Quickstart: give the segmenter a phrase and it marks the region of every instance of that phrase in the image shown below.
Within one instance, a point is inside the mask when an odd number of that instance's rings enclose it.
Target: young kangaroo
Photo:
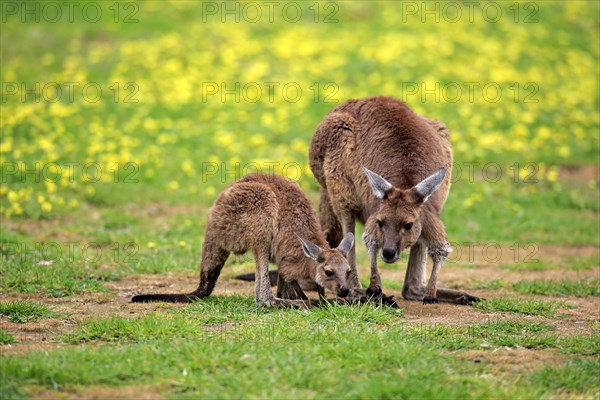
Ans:
[[[388,97],[369,97],[345,102],[331,111],[320,124],[313,138],[309,152],[310,167],[321,186],[320,213],[321,224],[330,245],[339,242],[344,234],[355,232],[355,220],[364,224],[364,239],[370,256],[371,274],[367,296],[381,296],[381,281],[377,266],[377,254],[382,248],[382,258],[387,263],[393,263],[398,259],[402,250],[410,247],[408,266],[402,292],[404,299],[421,300],[425,303],[436,303],[440,300],[464,304],[480,300],[462,291],[437,288],[437,278],[440,268],[451,251],[440,214],[449,192],[452,161],[453,157],[447,128],[443,123],[416,114],[402,101]],[[353,288],[360,287],[356,272],[355,250],[354,245],[347,256],[353,271]],[[433,267],[429,281],[425,287],[426,258],[427,253],[433,259]]]
[[[222,268],[231,252],[241,254],[251,250],[255,258],[256,266],[255,299],[259,306],[284,306],[289,305],[306,307],[308,299],[298,283],[311,282],[316,286],[320,295],[324,297],[324,287],[345,298],[349,293],[348,280],[351,270],[346,256],[355,241],[352,233],[346,234],[337,248],[330,248],[321,230],[315,213],[309,200],[296,183],[277,175],[251,174],[234,182],[217,197],[209,216],[204,241],[200,272],[200,282],[198,288],[189,294],[152,294],[133,296],[132,302],[164,301],[175,302],[188,302],[209,296],[213,290]],[[268,267],[269,260],[277,264],[279,270],[277,297],[272,296]]]

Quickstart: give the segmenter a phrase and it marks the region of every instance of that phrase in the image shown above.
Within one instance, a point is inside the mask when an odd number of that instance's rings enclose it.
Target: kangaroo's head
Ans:
[[[337,248],[331,249],[324,249],[304,239],[299,238],[301,243],[304,254],[315,262],[316,268],[315,280],[317,284],[332,291],[341,297],[346,297],[349,293],[349,280],[351,273],[351,269],[346,257],[353,245],[354,241],[354,237],[352,233],[347,233]]]
[[[363,170],[367,177],[374,195],[380,200],[380,205],[376,212],[370,215],[366,223],[363,236],[369,247],[371,243],[375,243],[377,247],[382,249],[382,259],[387,263],[393,263],[399,258],[401,251],[415,244],[421,233],[422,226],[420,217],[422,206],[443,182],[446,170],[442,168],[413,187],[405,190],[396,188],[381,176],[363,167]]]

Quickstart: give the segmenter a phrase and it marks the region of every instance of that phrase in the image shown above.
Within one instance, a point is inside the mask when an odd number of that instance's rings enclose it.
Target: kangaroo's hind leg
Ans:
[[[202,298],[210,295],[214,289],[216,282],[225,263],[230,253],[219,246],[214,239],[210,226],[207,230],[203,246],[203,251],[200,269],[200,280],[199,287],[189,295],[192,297]]]
[[[327,191],[327,187],[321,187],[320,194],[319,213],[319,218],[322,229],[326,239],[331,247],[333,248],[337,247],[343,238],[343,232],[342,227],[332,207]]]
[[[267,307],[274,306],[274,297],[271,289],[268,266],[269,260],[269,249],[257,249],[253,251],[256,264],[255,297],[256,302],[258,305]]]

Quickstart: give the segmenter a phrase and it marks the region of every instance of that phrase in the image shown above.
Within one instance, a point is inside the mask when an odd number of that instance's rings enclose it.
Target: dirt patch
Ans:
[[[493,372],[497,372],[503,374],[514,374],[523,371],[531,371],[538,370],[546,366],[551,366],[555,367],[564,363],[567,358],[566,356],[552,349],[540,350],[535,350],[523,348],[517,348],[501,347],[494,350],[468,350],[452,354],[457,358],[469,362],[487,364]]]
[[[559,170],[559,179],[566,181],[578,181],[583,182],[596,181],[600,180],[600,166],[592,164],[588,165],[572,166],[561,166]]]
[[[77,387],[63,391],[45,390],[40,388],[34,387],[28,390],[28,394],[33,398],[42,399],[74,399],[85,400],[108,399],[120,400],[133,399],[140,399],[151,400],[164,399],[166,397],[157,392],[157,388],[150,385],[144,385],[142,386],[131,386],[115,387],[95,386]]]

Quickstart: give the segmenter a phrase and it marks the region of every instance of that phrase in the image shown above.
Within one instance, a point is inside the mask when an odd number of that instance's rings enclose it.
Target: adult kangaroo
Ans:
[[[389,97],[370,97],[346,101],[328,113],[318,127],[310,146],[309,161],[312,172],[320,184],[320,223],[330,245],[340,242],[344,234],[355,232],[355,221],[365,224],[363,237],[370,257],[371,273],[367,296],[381,297],[381,280],[377,266],[377,254],[382,248],[382,258],[387,264],[397,261],[402,250],[411,247],[402,293],[405,299],[436,303],[440,300],[468,305],[480,299],[465,292],[451,289],[437,288],[437,279],[440,268],[451,251],[440,214],[449,192],[453,157],[448,130],[443,123],[416,114],[402,101]],[[347,257],[352,268],[352,288],[361,287],[356,270],[355,247],[352,246]],[[427,253],[433,259],[433,266],[429,282],[425,285]]]
[[[171,302],[189,302],[209,296],[213,290],[222,268],[231,252],[241,254],[251,250],[255,258],[256,266],[255,299],[259,306],[292,306],[305,307],[310,304],[299,283],[313,285],[323,298],[325,287],[343,298],[349,295],[348,278],[352,272],[346,257],[354,242],[354,236],[350,232],[345,236],[337,248],[330,248],[322,232],[314,210],[308,198],[295,182],[276,175],[250,174],[234,182],[218,196],[209,215],[204,241],[200,272],[200,282],[198,288],[189,294],[150,294],[134,296],[132,302],[166,301]],[[278,279],[277,298],[272,295],[268,267],[269,260],[278,265]]]

